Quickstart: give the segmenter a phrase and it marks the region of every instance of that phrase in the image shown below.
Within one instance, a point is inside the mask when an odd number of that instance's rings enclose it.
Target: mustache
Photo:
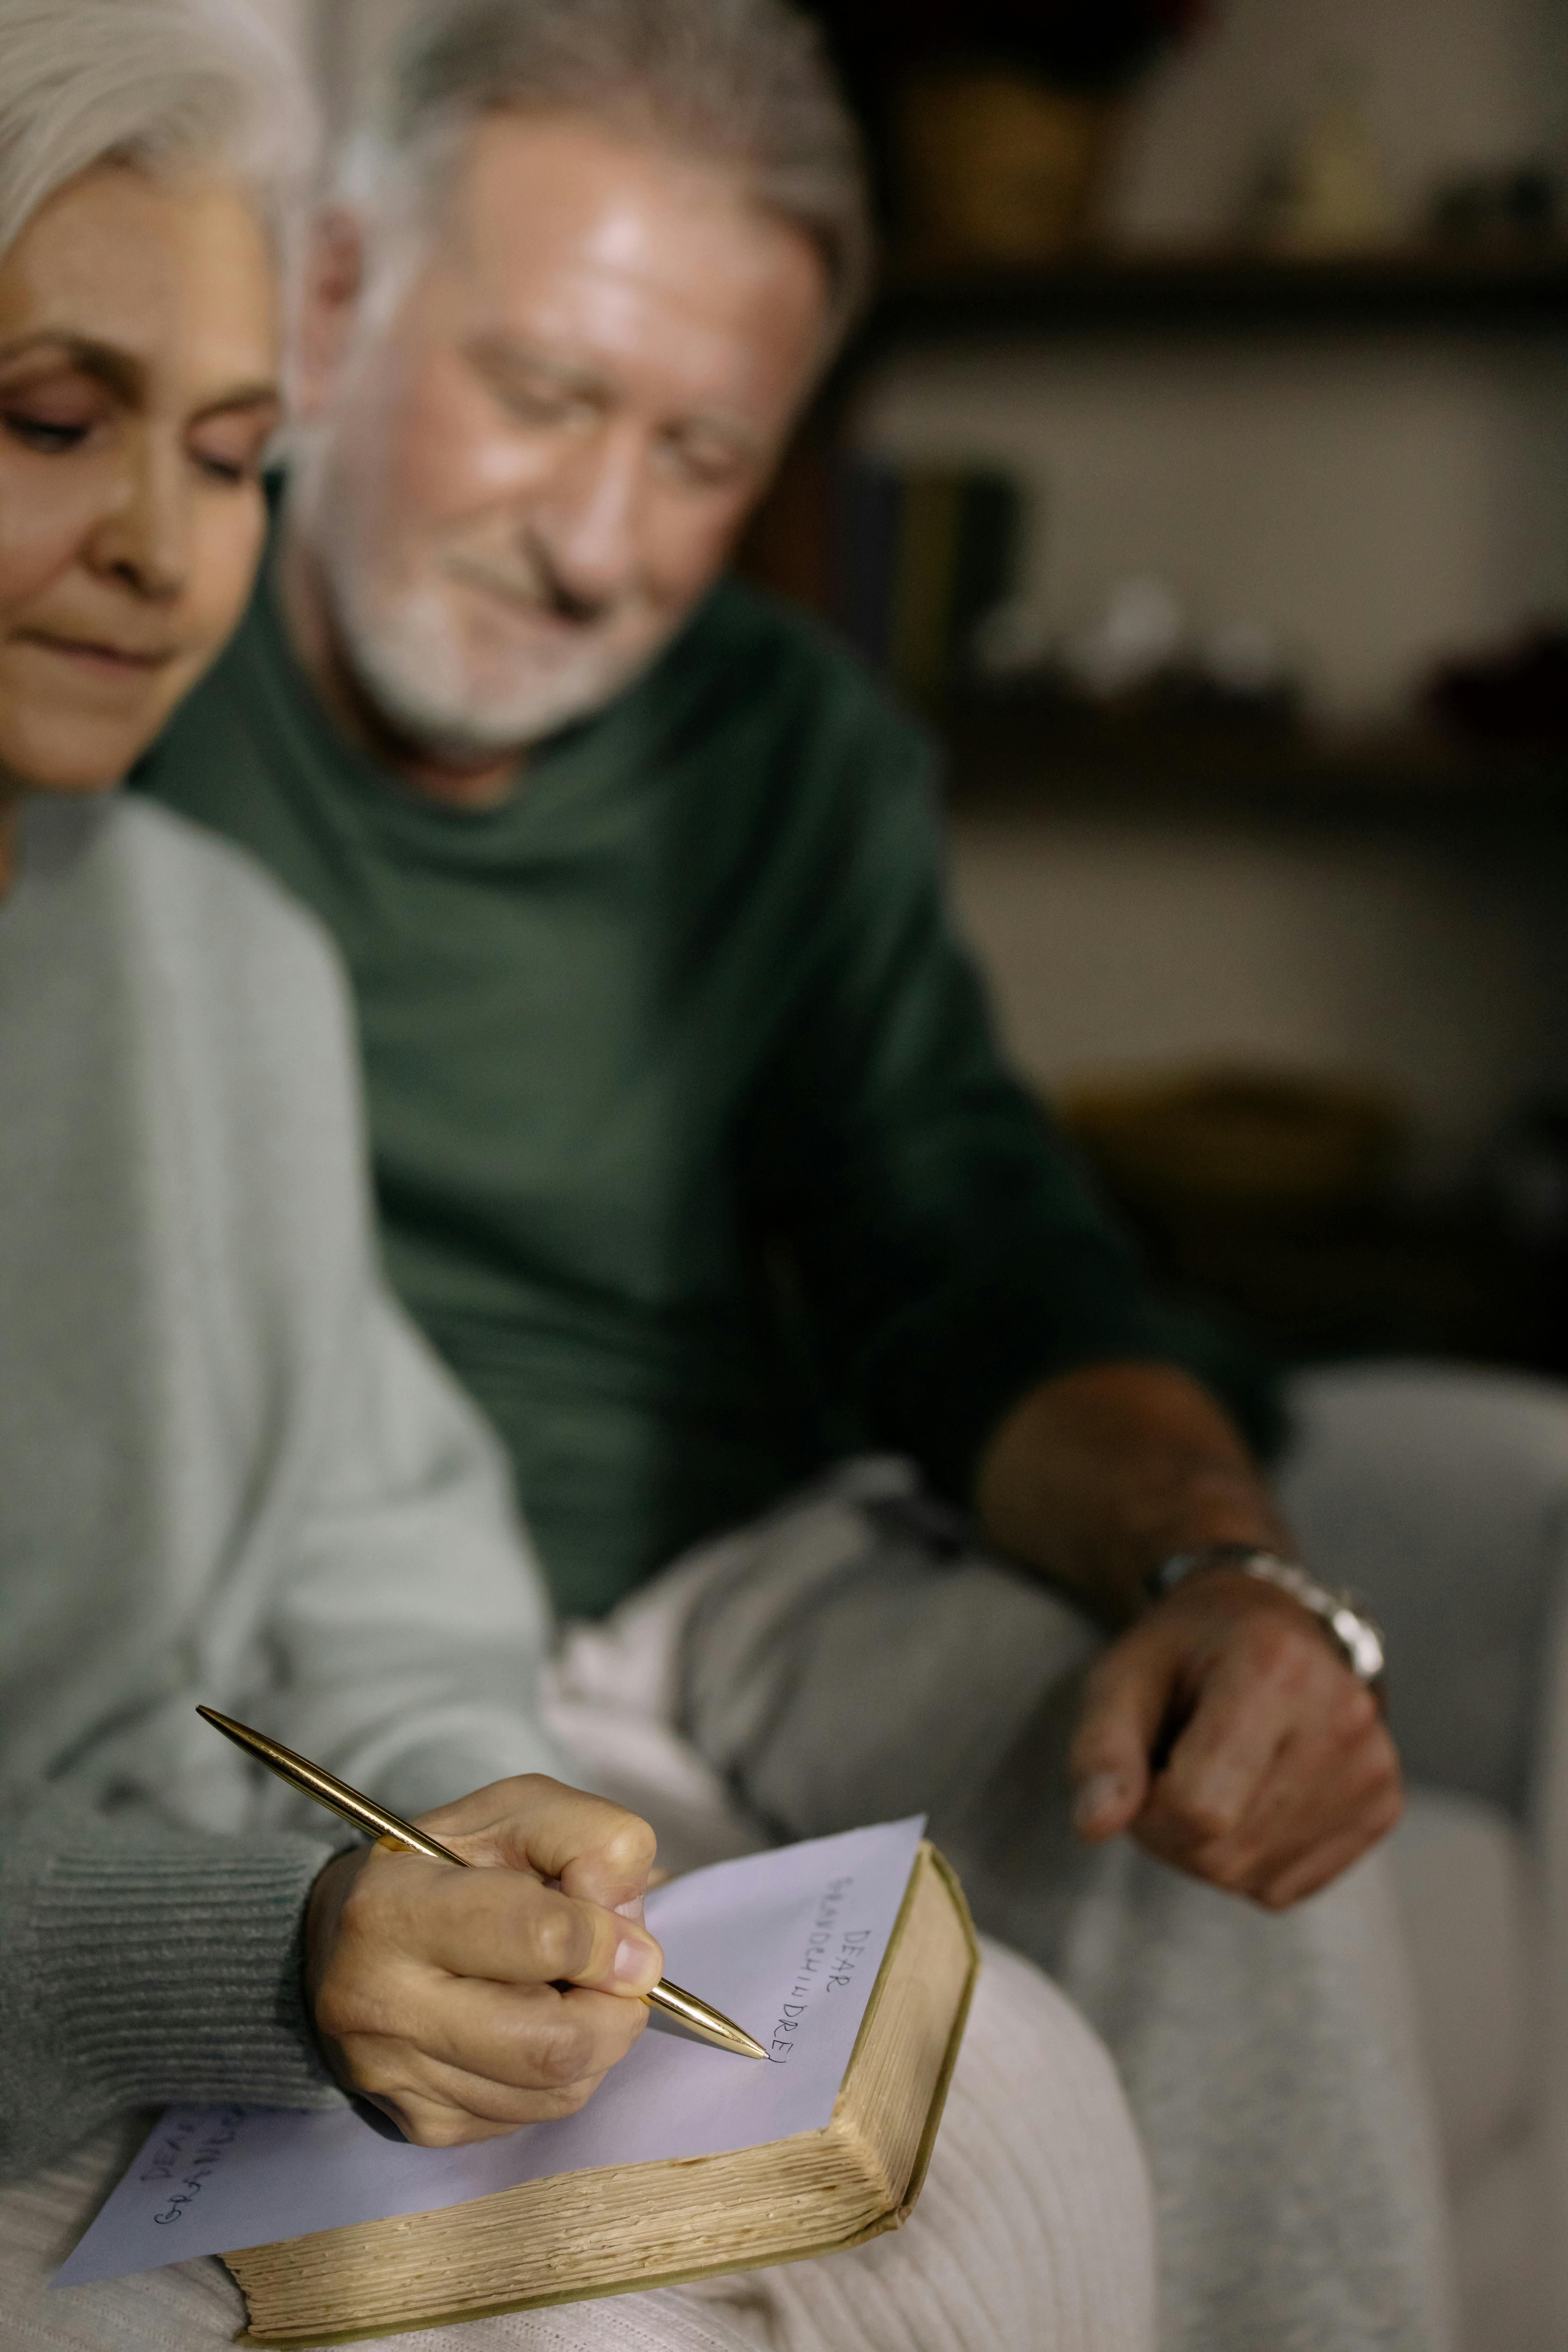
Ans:
[[[446,568],[450,575],[524,610],[542,614],[577,626],[590,627],[611,615],[620,600],[613,597],[590,597],[571,586],[542,546],[535,543],[525,550],[523,562],[512,567],[459,555],[449,559]]]

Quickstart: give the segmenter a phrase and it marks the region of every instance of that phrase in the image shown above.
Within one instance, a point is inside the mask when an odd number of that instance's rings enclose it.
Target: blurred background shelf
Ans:
[[[1279,1361],[1304,1362],[1370,1355],[1434,1355],[1554,1371],[1563,1369],[1563,1316],[1567,1298],[1561,1259],[1524,1249],[1474,1202],[1416,1202],[1397,1201],[1353,1211],[1317,1226],[1283,1219],[1171,1218],[1158,1224],[1116,1202],[1122,1226],[1133,1234],[1162,1297],[1216,1320],[1222,1329]]]
[[[1568,748],[1465,747],[1415,726],[1360,733],[1254,729],[1243,721],[1184,726],[1164,718],[1107,717],[1021,698],[959,702],[941,720],[951,799],[962,810],[1070,811],[1076,807],[1130,815],[1146,813],[1294,814],[1329,818],[1458,819],[1468,824],[1559,824],[1568,818]]]
[[[1075,260],[1032,269],[967,268],[941,274],[893,275],[885,286],[850,356],[857,362],[910,343],[1101,331],[1143,332],[1289,330],[1400,330],[1551,332],[1568,331],[1568,245],[1495,255],[1415,248],[1351,257],[1283,260],[1224,249]]]

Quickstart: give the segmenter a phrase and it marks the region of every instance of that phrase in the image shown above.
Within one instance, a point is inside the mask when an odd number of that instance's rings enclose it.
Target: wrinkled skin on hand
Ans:
[[[1092,1668],[1071,1752],[1075,1825],[1094,1843],[1129,1830],[1150,1853],[1196,1877],[1278,1910],[1310,1895],[1347,1868],[1394,1826],[1403,1807],[1399,1762],[1375,1697],[1351,1672],[1316,1619],[1288,1595],[1236,1571],[1196,1572],[1114,1643]]]
[[[477,1866],[466,1870],[381,1845],[337,1856],[317,1878],[307,1914],[304,1977],[307,1998],[323,2051],[340,2083],[387,2112],[408,2139],[433,2147],[482,2139],[576,2112],[644,2030],[645,1996],[663,1970],[660,1949],[640,1923],[656,1841],[649,1826],[617,1806],[536,1774],[500,1781],[420,1818],[418,1825]]]
[[[998,1549],[1078,1597],[1101,1619],[1125,1628],[1091,1670],[1071,1753],[1075,1824],[1093,1843],[1127,1831],[1159,1858],[1214,1885],[1280,1909],[1313,1893],[1352,1864],[1395,1823],[1402,1805],[1399,1763],[1376,1701],[1351,1672],[1320,1621],[1288,1593],[1232,1570],[1203,1568],[1151,1608],[1144,1585],[1150,1571],[1174,1554],[1229,1544],[1292,1554],[1292,1537],[1244,1439],[1215,1398],[1174,1365],[1139,1362],[1091,1364],[1045,1381],[1016,1402],[992,1437],[976,1477],[981,1524]]]

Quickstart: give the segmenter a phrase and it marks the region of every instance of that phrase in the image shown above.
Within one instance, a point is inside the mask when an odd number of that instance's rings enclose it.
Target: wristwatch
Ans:
[[[1151,1598],[1163,1598],[1192,1574],[1204,1570],[1225,1570],[1247,1575],[1282,1590],[1320,1620],[1354,1675],[1380,1698],[1384,1696],[1385,1656],[1383,1633],[1360,1599],[1351,1591],[1324,1587],[1299,1564],[1267,1550],[1242,1543],[1218,1543],[1169,1556],[1145,1580]]]

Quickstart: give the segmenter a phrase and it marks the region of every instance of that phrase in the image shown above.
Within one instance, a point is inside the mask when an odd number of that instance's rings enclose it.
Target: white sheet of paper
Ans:
[[[767,2066],[651,2026],[579,2115],[470,2147],[430,2151],[384,2135],[354,2110],[318,2113],[231,2106],[169,2108],[53,2284],[64,2287],[331,2228],[450,2207],[558,2172],[623,2163],[730,2152],[826,2126],[925,1827],[920,1817],[796,1844],[697,1871],[653,1893],[646,1908],[671,1978],[745,2027],[770,2051]]]

